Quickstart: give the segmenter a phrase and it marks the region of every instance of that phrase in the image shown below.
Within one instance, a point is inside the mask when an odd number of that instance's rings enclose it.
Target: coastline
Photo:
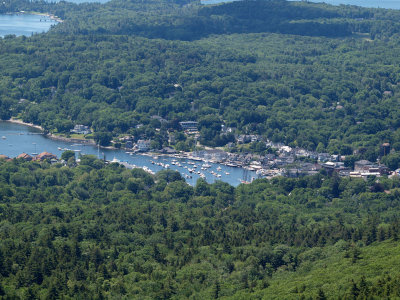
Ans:
[[[40,125],[36,125],[32,123],[27,123],[22,121],[22,120],[12,118],[8,120],[3,120],[6,122],[15,123],[13,124],[18,124],[31,127],[42,131],[44,132],[43,126],[42,128]]]
[[[56,140],[62,141],[70,143],[77,143],[91,145],[97,145],[93,139],[88,140],[84,139],[69,138],[60,136],[50,133],[44,133],[44,128],[39,125],[36,125],[32,123],[26,123],[19,119],[12,118],[8,120],[3,120],[6,122],[22,125],[37,129],[41,131],[47,137],[51,139]],[[193,152],[187,152],[171,154],[155,152],[142,152],[140,153],[135,153],[140,155],[153,157],[154,156],[162,156],[174,158],[183,158],[197,161],[201,161],[205,162],[208,160],[201,158],[193,156]],[[117,148],[110,146],[100,146],[101,149],[117,150]],[[127,148],[125,151],[129,151]],[[124,150],[123,148],[119,150]]]
[[[49,13],[45,13],[30,11],[21,11],[16,14],[22,14],[35,15],[47,17],[52,20],[57,21],[55,22],[62,23],[63,21],[63,20],[57,16],[54,15]]]
[[[93,139],[88,140],[84,139],[78,139],[63,137],[59,136],[49,133],[50,134],[46,134],[46,137],[50,138],[50,139],[62,141],[66,142],[77,143],[85,144],[96,145],[96,144]]]
[[[4,121],[7,122],[22,125],[37,129],[43,132],[44,135],[49,138],[54,140],[58,140],[66,142],[77,143],[88,144],[95,145],[96,143],[92,140],[77,139],[64,137],[58,136],[51,133],[44,134],[44,128],[39,125],[36,125],[32,123],[27,123],[22,121],[22,120],[12,118]]]

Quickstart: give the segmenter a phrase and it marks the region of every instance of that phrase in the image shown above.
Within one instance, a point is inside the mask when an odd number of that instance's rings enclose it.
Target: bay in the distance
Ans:
[[[46,16],[41,15],[25,14],[0,14],[0,36],[3,37],[8,35],[25,36],[30,36],[35,33],[40,33],[45,32],[49,30],[51,26],[58,23],[54,20],[53,20]]]

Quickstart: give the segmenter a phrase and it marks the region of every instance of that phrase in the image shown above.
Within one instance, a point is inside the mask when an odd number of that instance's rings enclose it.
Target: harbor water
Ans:
[[[135,154],[131,155],[124,150],[99,148],[95,145],[78,143],[73,143],[51,139],[42,134],[40,130],[24,125],[0,121],[0,153],[9,157],[15,157],[22,153],[26,153],[32,155],[46,151],[56,155],[60,158],[62,152],[68,149],[75,151],[77,157],[80,155],[91,154],[110,161],[116,160],[140,167],[146,167],[153,172],[157,172],[166,169],[175,170],[181,173],[189,184],[194,185],[201,175],[210,183],[220,180],[236,187],[242,180],[249,181],[259,176],[255,172],[236,167],[232,167],[221,164],[188,159],[189,158],[178,158],[167,156],[156,156],[140,154]],[[188,171],[192,168],[192,172]]]

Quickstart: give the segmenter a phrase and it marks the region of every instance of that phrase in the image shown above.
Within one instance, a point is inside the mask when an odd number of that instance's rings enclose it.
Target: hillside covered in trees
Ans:
[[[128,134],[158,141],[161,146],[169,132],[180,131],[179,121],[198,120],[201,141],[211,146],[223,146],[228,141],[220,138],[221,125],[232,128],[238,133],[259,134],[275,142],[347,155],[357,149],[357,159],[376,160],[381,142],[389,142],[395,152],[382,160],[396,170],[400,158],[400,113],[399,90],[400,58],[399,11],[283,1],[242,1],[216,5],[201,5],[198,1],[136,0],[113,0],[105,4],[48,3],[43,1],[5,0],[0,5],[0,12],[34,11],[55,14],[64,20],[48,32],[27,37],[6,36],[0,40],[0,119],[18,118],[40,125],[50,133],[66,133],[77,124],[87,125],[99,136],[116,137]],[[90,156],[83,156],[78,165],[72,158],[67,165],[0,159],[0,299],[311,299],[375,299],[400,297],[399,247],[400,179],[387,177],[362,179],[328,176],[323,170],[314,176],[295,179],[277,177],[269,181],[264,179],[234,187],[219,181],[212,185],[200,180],[192,187],[177,173],[167,170],[152,176],[139,169],[128,170],[117,164],[107,164]],[[161,123],[154,115],[167,121]]]
[[[46,162],[25,162],[21,159],[8,161],[0,160],[0,294],[3,299],[170,299],[210,299],[214,298],[231,299],[321,299],[321,295],[336,299],[363,299],[374,296],[378,298],[399,297],[399,261],[400,249],[398,242],[400,231],[399,211],[400,179],[383,179],[379,182],[326,176],[322,173],[300,179],[277,178],[270,181],[264,179],[234,188],[222,182],[209,184],[200,179],[194,187],[187,185],[178,173],[166,169],[153,176],[139,169],[129,170],[115,163],[107,165],[91,156],[83,156],[78,166],[70,159],[67,167],[57,164],[52,166]]]
[[[25,121],[41,125],[49,132],[67,133],[76,124],[88,125],[98,134],[110,133],[109,138],[127,134],[159,140],[161,146],[168,131],[180,130],[178,122],[188,120],[199,121],[202,142],[213,146],[222,146],[230,140],[220,138],[221,125],[234,128],[237,133],[257,133],[276,142],[333,153],[342,154],[361,149],[365,159],[375,160],[380,142],[389,142],[398,150],[400,110],[398,98],[399,54],[399,11],[344,6],[336,7],[320,4],[279,1],[241,1],[218,5],[202,5],[194,1],[111,1],[105,4],[77,4],[19,0],[2,2],[0,11],[46,11],[65,19],[46,34],[39,34],[28,38],[8,36],[0,40],[1,93],[0,116],[3,120],[18,115]],[[150,118],[155,114],[167,120],[167,124],[160,124]]]

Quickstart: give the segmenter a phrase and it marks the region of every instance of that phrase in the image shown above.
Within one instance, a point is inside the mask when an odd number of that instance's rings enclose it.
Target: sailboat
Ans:
[[[36,152],[36,143],[32,143],[35,147],[35,149],[33,153],[31,154],[34,155],[35,155],[35,156],[39,154]]]

